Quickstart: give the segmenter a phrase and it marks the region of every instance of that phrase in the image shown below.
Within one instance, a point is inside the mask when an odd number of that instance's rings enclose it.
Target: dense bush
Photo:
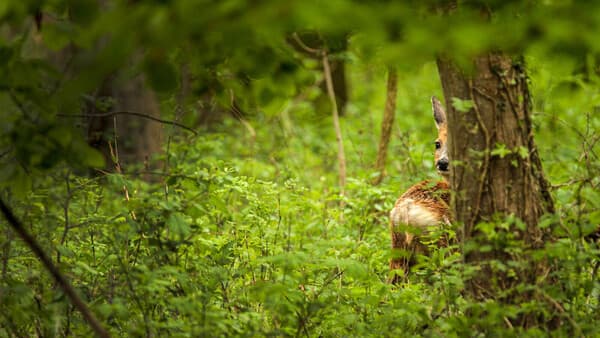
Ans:
[[[432,256],[422,257],[408,283],[396,286],[387,285],[390,251],[387,214],[398,194],[418,180],[436,177],[431,166],[434,128],[427,97],[440,92],[433,63],[413,73],[405,73],[399,86],[398,119],[391,148],[387,179],[379,187],[371,184],[384,93],[383,72],[356,61],[350,65],[354,98],[342,122],[349,162],[349,178],[345,197],[338,194],[334,139],[329,115],[303,101],[294,103],[287,113],[256,111],[250,122],[257,134],[251,135],[234,119],[196,137],[175,136],[160,161],[169,167],[165,172],[144,173],[142,168],[128,168],[125,174],[83,174],[61,165],[33,181],[33,188],[21,197],[11,194],[8,200],[27,229],[32,232],[113,334],[120,336],[477,336],[538,336],[546,329],[535,327],[525,332],[511,326],[508,320],[525,311],[558,318],[557,335],[598,336],[600,285],[598,281],[598,245],[582,238],[600,223],[600,162],[597,158],[600,121],[594,108],[600,104],[596,86],[532,59],[537,142],[557,200],[557,214],[547,217],[542,225],[555,227],[556,241],[537,251],[524,251],[524,246],[502,230],[518,220],[500,219],[495,224],[479,224],[483,232],[514,259],[493,262],[494,268],[509,271],[520,265],[519,257],[527,255],[546,260],[558,267],[552,275],[540,275],[538,285],[520,285],[518,292],[535,295],[519,307],[505,307],[491,298],[484,302],[467,301],[462,295],[464,277],[478,267],[463,266],[457,245],[439,249],[432,245]],[[0,336],[86,336],[89,328],[30,251],[6,226],[0,241],[2,259]]]
[[[309,337],[451,336],[600,336],[599,247],[593,236],[600,224],[599,3],[574,1],[195,1],[0,0],[0,202],[7,204],[113,336],[308,336]],[[525,225],[510,214],[476,225],[486,241],[456,242],[438,249],[435,236],[461,237],[460,224],[445,234],[435,234],[429,240],[431,255],[419,258],[406,283],[392,287],[388,262],[394,254],[390,248],[387,214],[398,195],[421,179],[438,179],[433,166],[435,126],[431,117],[430,95],[442,96],[436,64],[436,57],[450,58],[469,72],[472,58],[490,50],[525,56],[524,69],[530,75],[534,133],[557,210],[537,224],[552,231],[552,239],[542,249],[529,249],[512,230],[524,230]],[[92,331],[63,290],[3,217],[0,221],[0,337],[90,336]],[[292,47],[294,33],[315,37],[332,61],[345,61],[351,96],[341,121],[348,164],[345,192],[338,185],[337,149],[329,102],[323,92],[322,55]],[[463,254],[476,246],[479,251],[500,253],[489,260],[491,270],[518,281],[520,272],[540,265],[551,269],[537,271],[535,283],[515,283],[511,290],[498,285],[492,274],[490,284],[499,287],[477,302],[465,294],[466,280],[482,268],[464,263]],[[128,113],[149,123],[161,123],[164,133],[163,151],[147,163],[119,163],[119,152],[142,138],[139,135],[111,135]],[[398,100],[385,177],[380,185],[373,185],[374,167],[385,99],[385,68],[398,70]],[[162,112],[154,116],[145,111],[114,113],[117,88],[128,85],[146,89]],[[105,154],[90,147],[91,111],[108,118],[113,124],[102,129]],[[528,327],[513,327],[514,318],[542,318]],[[208,112],[219,116],[206,127],[198,116]],[[511,153],[503,144],[493,144],[494,156]],[[522,300],[518,305],[503,305],[506,297]]]

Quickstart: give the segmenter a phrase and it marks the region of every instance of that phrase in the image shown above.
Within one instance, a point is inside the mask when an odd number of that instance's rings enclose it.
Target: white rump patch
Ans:
[[[394,226],[406,225],[423,228],[439,224],[441,220],[438,214],[434,213],[429,209],[421,205],[414,200],[409,198],[405,199],[393,208],[390,213],[390,218]]]

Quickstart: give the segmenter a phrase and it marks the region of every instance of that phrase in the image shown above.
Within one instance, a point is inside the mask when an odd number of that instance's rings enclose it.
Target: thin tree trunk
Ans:
[[[386,101],[379,145],[375,168],[379,175],[374,180],[373,184],[376,185],[380,184],[385,175],[385,165],[387,157],[387,152],[388,148],[395,115],[397,90],[397,70],[392,67],[388,67],[387,92]]]
[[[332,76],[332,72],[329,60],[327,49],[315,49],[308,46],[304,43],[297,33],[293,33],[291,36],[300,48],[309,53],[320,56],[322,64],[326,87],[332,110],[332,112],[334,127],[338,149],[339,182],[340,194],[343,197],[345,196],[346,170],[346,162],[339,116],[339,112],[336,98]],[[340,201],[340,207],[342,210],[345,204],[343,199]],[[343,213],[341,213],[341,217],[343,220]]]
[[[341,196],[345,196],[346,170],[346,164],[342,133],[339,118],[339,114],[332,82],[331,73],[328,56],[324,49],[322,52],[322,59],[327,88],[331,103],[334,126],[338,148],[339,183]],[[341,206],[345,205],[342,201]]]
[[[321,34],[315,31],[305,31],[300,33],[295,33],[288,38],[288,43],[298,51],[318,61],[322,61],[320,51],[327,49],[330,53],[341,54],[348,50],[348,35],[344,34],[336,38],[330,37],[326,40],[334,43],[334,46],[328,46]],[[330,74],[334,94],[337,103],[339,116],[344,116],[348,100],[348,90],[349,86],[346,74],[345,63],[344,58],[329,58]],[[329,91],[325,82],[319,85],[325,94],[329,95]]]
[[[478,300],[493,298],[507,304],[516,304],[535,298],[534,292],[518,294],[513,288],[520,283],[535,284],[549,282],[546,278],[551,268],[546,262],[533,262],[531,257],[510,255],[502,248],[494,247],[492,240],[481,234],[476,225],[481,222],[495,222],[499,217],[514,216],[526,225],[521,228],[514,223],[506,232],[514,235],[525,243],[526,249],[542,248],[549,239],[549,233],[536,226],[544,213],[552,213],[554,209],[533,137],[530,106],[530,97],[523,63],[514,61],[507,55],[500,53],[490,53],[474,59],[474,75],[468,77],[449,60],[438,59],[438,68],[447,103],[450,159],[453,164],[450,181],[453,194],[452,207],[457,221],[463,225],[461,243],[476,243],[475,248],[463,253],[466,263],[478,266],[479,270],[466,284],[467,295]],[[516,276],[492,267],[491,260],[503,262],[516,259],[524,263],[523,267],[516,269]],[[526,326],[540,323],[540,319],[525,315],[514,320],[514,325]],[[449,104],[457,99],[472,102],[472,106],[463,103]],[[486,250],[478,250],[485,246]]]

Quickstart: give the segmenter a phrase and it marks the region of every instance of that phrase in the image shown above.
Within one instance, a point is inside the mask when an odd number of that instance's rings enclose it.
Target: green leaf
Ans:
[[[519,155],[522,159],[526,159],[529,155],[528,147],[522,146],[517,147],[517,148],[515,152],[519,154]]]
[[[87,264],[86,263],[81,261],[77,261],[76,264],[78,266],[82,268],[93,275],[101,275],[102,273],[95,269],[91,267]]]
[[[182,214],[178,213],[171,213],[168,218],[166,223],[170,231],[172,231],[176,234],[183,237],[187,236],[190,232],[190,227],[188,223],[184,218]]]
[[[503,158],[508,155],[512,153],[512,151],[511,150],[507,148],[505,144],[501,144],[497,143],[495,148],[491,151],[491,155],[494,156],[498,156],[501,158]]]
[[[470,111],[474,106],[474,102],[470,100],[464,100],[454,97],[452,97],[452,106],[460,112],[464,112],[465,113]]]
[[[86,147],[87,150],[83,152],[83,164],[91,168],[99,168],[104,167],[105,163],[104,157],[103,156],[101,152],[91,147]]]

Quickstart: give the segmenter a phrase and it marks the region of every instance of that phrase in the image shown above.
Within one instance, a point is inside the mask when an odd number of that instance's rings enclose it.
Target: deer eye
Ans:
[[[435,143],[435,149],[440,149],[441,147],[441,142],[437,141]]]

